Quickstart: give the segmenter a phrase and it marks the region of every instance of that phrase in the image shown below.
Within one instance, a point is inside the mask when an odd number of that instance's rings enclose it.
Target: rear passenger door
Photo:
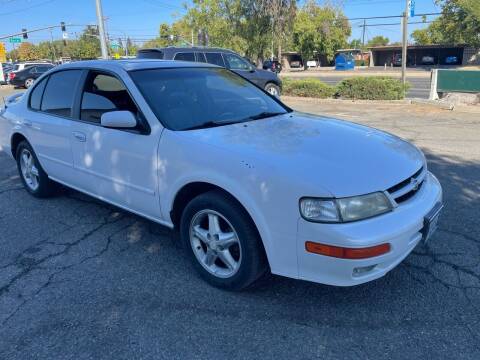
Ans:
[[[160,218],[160,209],[158,196],[157,177],[158,164],[157,154],[159,140],[158,136],[150,135],[150,127],[122,81],[114,75],[100,71],[90,71],[85,81],[80,99],[79,113],[77,119],[72,126],[71,138],[75,169],[81,188],[105,200],[127,209],[155,219]],[[107,128],[101,126],[101,117],[104,113],[119,110],[130,111],[136,115],[138,126],[133,129],[125,129]]]
[[[26,114],[24,120],[27,136],[33,147],[42,166],[49,176],[66,183],[70,183],[75,180],[73,169],[73,160],[70,142],[71,125],[74,101],[82,70],[64,70],[52,74],[47,78],[42,79],[31,91],[29,101],[29,110]]]
[[[217,52],[208,52],[204,53],[206,60],[206,62],[212,64],[217,65],[222,67],[226,67],[221,53]]]

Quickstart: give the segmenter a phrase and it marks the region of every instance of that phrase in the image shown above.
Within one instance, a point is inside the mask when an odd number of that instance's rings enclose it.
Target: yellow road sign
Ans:
[[[6,62],[6,51],[5,44],[1,42],[0,43],[0,62]]]

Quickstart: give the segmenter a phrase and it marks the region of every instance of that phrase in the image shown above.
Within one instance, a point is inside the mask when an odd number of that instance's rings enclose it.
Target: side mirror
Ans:
[[[101,126],[109,128],[132,128],[136,127],[137,123],[136,117],[132,112],[128,111],[113,111],[102,114],[101,119]]]

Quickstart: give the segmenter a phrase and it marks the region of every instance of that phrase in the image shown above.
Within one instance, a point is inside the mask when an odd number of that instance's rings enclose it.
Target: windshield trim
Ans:
[[[227,71],[231,73],[236,76],[240,77],[263,92],[264,94],[272,99],[286,111],[286,113],[292,113],[294,110],[285,104],[278,98],[266,91],[262,88],[245,77],[229,69],[221,67],[215,66],[195,66],[193,63],[192,66],[183,66],[179,67],[175,66],[155,67],[140,69],[135,69],[127,71],[128,74],[134,85],[145,101],[149,107],[151,112],[152,112],[163,127],[172,131],[189,131],[187,130],[183,130],[173,129],[160,119],[158,117],[155,113],[149,99],[145,96],[143,92],[137,85],[135,80],[131,75],[131,73],[155,70],[187,69],[214,69]],[[231,125],[232,123],[227,123],[219,125],[220,126]],[[245,122],[254,121],[256,120],[252,120],[242,121]],[[232,124],[236,124],[242,122],[241,121]]]

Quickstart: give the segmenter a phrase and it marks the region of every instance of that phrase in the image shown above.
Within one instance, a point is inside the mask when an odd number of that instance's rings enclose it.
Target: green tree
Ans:
[[[261,14],[267,17],[271,25],[272,36],[277,46],[277,59],[282,59],[282,46],[287,40],[287,36],[291,33],[296,12],[297,9],[296,0],[258,0],[253,3],[257,3]]]
[[[311,0],[304,5],[297,14],[294,24],[293,36],[296,49],[301,55],[305,63],[312,58],[315,52],[326,56],[329,61],[333,60],[335,51],[347,45],[347,39],[351,33],[351,29],[348,21],[340,9],[330,6],[319,6],[315,1]]]
[[[379,35],[381,36],[376,36],[369,40],[367,44],[368,47],[383,46],[388,45],[389,41],[390,40],[386,37]]]
[[[442,14],[429,25],[426,29],[416,30],[411,35],[415,43],[423,45],[426,44],[466,44],[472,46],[480,46],[480,0],[435,0],[442,8]]]
[[[363,47],[362,41],[359,39],[355,39],[351,40],[349,44],[348,43],[349,48],[356,49],[362,49]]]

